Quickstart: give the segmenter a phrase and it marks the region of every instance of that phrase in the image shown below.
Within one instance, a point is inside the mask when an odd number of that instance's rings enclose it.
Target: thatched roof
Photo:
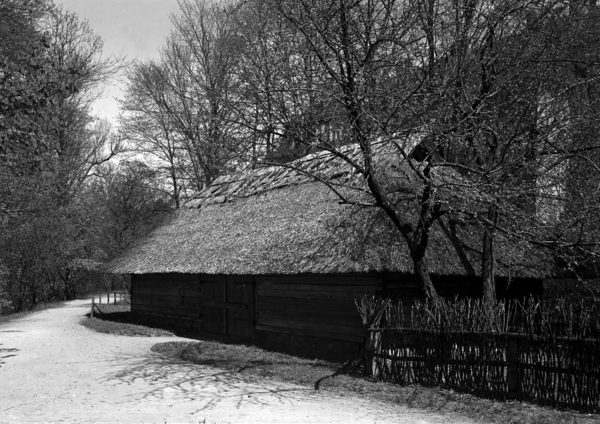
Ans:
[[[95,260],[83,258],[77,258],[69,261],[68,265],[69,267],[77,270],[81,270],[93,272],[103,272],[103,263]]]
[[[327,187],[305,173],[315,173],[335,183],[343,193],[352,196],[366,196],[348,186],[360,187],[350,167],[328,153],[322,152],[305,157],[288,167],[269,167],[244,174],[222,177],[175,213],[163,225],[141,240],[106,267],[110,272],[138,274],[153,273],[266,274],[388,272],[412,273],[412,263],[405,241],[379,208],[340,204],[338,197]],[[431,236],[428,256],[431,272],[440,275],[476,275],[480,273],[482,229],[467,222],[445,219],[435,224]],[[538,253],[498,238],[498,275],[521,277],[545,277]],[[416,184],[411,178],[411,172],[396,171],[396,183],[407,192]],[[355,147],[349,147],[347,152],[353,157],[359,154]],[[407,203],[405,213],[414,214],[415,207]]]

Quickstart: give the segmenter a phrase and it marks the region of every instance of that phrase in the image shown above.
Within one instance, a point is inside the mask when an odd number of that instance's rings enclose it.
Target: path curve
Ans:
[[[0,326],[0,422],[145,422],[226,423],[230,422],[291,423],[463,423],[467,421],[429,412],[357,397],[342,396],[325,391],[318,392],[306,387],[254,377],[166,358],[149,350],[153,345],[160,342],[186,339],[174,337],[131,337],[100,334],[78,324],[90,308],[90,300],[77,300],[66,303],[64,307],[38,312]]]

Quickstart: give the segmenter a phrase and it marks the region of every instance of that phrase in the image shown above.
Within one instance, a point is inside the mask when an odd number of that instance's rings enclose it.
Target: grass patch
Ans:
[[[101,333],[127,336],[148,337],[154,337],[173,336],[173,332],[158,328],[154,328],[136,324],[132,322],[130,311],[130,305],[126,303],[119,303],[115,304],[99,304],[100,312],[96,309],[93,318],[89,318],[89,313],[81,322],[82,325],[88,328]]]
[[[399,386],[394,384],[375,381],[362,377],[362,366],[359,360],[349,361],[345,363],[301,358],[286,354],[273,352],[252,346],[203,341],[198,343],[190,342],[175,342],[161,343],[153,346],[152,350],[171,357],[175,357],[192,363],[212,366],[238,373],[268,378],[341,393],[350,393],[411,407],[433,410],[454,415],[466,416],[478,422],[510,424],[585,424],[600,423],[600,417],[596,415],[588,415],[565,411],[559,411],[530,404],[517,402],[503,402],[478,398],[474,396],[437,388],[428,388],[417,386]]]

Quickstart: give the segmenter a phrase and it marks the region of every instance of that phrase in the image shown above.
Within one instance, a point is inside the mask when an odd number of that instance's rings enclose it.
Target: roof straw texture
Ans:
[[[158,228],[106,266],[108,272],[128,274],[165,273],[248,274],[347,273],[362,272],[413,272],[413,265],[405,242],[380,209],[340,204],[339,198],[328,188],[304,173],[311,172],[347,187],[355,179],[351,167],[326,152],[319,152],[293,163],[301,171],[279,167],[266,168],[241,175],[221,177]],[[431,233],[428,257],[431,273],[441,275],[479,275],[480,267],[482,229],[463,221],[444,219],[435,224]],[[539,252],[511,244],[498,236],[497,245],[498,276],[545,277],[539,266],[540,258]],[[345,195],[357,196],[355,189],[340,188]],[[408,205],[405,213],[416,214],[416,206]],[[358,155],[357,147],[349,146],[348,155]],[[404,185],[408,188],[415,185],[409,182]]]

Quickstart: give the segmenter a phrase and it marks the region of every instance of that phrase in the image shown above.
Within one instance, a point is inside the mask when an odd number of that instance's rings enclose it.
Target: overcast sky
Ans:
[[[91,28],[104,40],[104,54],[117,53],[123,53],[129,59],[137,59],[157,58],[159,48],[170,29],[169,15],[178,11],[177,0],[54,0],[55,4],[61,5],[66,9],[79,15],[81,19],[88,20]],[[109,87],[106,98],[99,100],[94,108],[94,114],[113,120],[118,113],[117,104],[114,98],[122,95],[122,84],[114,83]]]

